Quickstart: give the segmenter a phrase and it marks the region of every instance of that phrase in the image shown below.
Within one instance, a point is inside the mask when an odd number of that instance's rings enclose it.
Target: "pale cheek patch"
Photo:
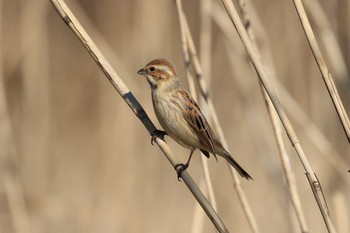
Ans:
[[[147,76],[147,79],[149,83],[152,87],[156,87],[157,85],[156,86],[156,81],[151,77]]]

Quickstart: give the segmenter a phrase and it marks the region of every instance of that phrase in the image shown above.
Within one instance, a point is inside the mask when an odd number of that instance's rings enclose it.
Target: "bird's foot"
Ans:
[[[180,178],[182,173],[187,169],[189,165],[187,163],[185,164],[179,163],[181,164],[176,164],[175,167],[174,167],[177,172],[179,182],[180,180],[181,182]]]
[[[168,135],[165,131],[159,130],[155,129],[157,130],[154,130],[151,134],[151,142],[152,146],[157,137],[164,141],[165,141],[164,136],[167,135]]]

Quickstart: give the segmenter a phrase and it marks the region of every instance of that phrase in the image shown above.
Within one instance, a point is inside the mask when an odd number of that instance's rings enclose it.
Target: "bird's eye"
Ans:
[[[149,70],[151,71],[155,71],[155,67],[150,67]]]

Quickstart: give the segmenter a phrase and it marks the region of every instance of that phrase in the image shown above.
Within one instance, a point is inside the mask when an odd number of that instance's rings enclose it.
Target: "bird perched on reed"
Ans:
[[[181,166],[178,170],[178,179],[182,172],[188,168],[191,159],[194,151],[198,148],[207,158],[212,153],[217,160],[216,154],[227,160],[236,170],[241,176],[247,179],[252,179],[250,175],[234,160],[230,154],[222,145],[195,101],[187,91],[182,86],[176,72],[175,67],[172,63],[164,59],[155,59],[142,68],[137,73],[146,77],[151,88],[153,107],[159,122],[167,134],[182,146],[191,150],[188,161],[184,164],[176,165]]]

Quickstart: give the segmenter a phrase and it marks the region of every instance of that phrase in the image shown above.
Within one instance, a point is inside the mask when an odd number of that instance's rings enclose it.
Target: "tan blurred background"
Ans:
[[[1,131],[0,232],[5,233],[142,232],[191,232],[196,205],[195,200],[183,183],[177,181],[175,172],[158,148],[151,145],[148,133],[110,84],[82,46],[55,11],[49,1],[0,0],[1,9],[0,20]],[[254,71],[233,27],[234,43],[228,44],[226,36],[213,20],[211,46],[204,48],[212,54],[210,64],[204,68],[206,78],[210,77],[210,90],[230,149],[235,157],[252,176],[255,181],[241,181],[261,232],[300,232],[289,198],[271,125]],[[349,232],[350,208],[350,172],[349,145],[300,25],[292,1],[261,1],[253,1],[253,5],[260,19],[252,22],[253,26],[263,27],[276,69],[277,78],[328,141],[324,142],[313,137],[315,144],[307,134],[311,123],[302,123],[294,115],[296,109],[287,111],[308,157],[322,185],[334,221],[340,233]],[[157,0],[79,1],[68,0],[69,6],[155,123],[159,126],[152,109],[149,85],[135,72],[152,59],[162,57],[172,60],[177,66],[183,82],[187,86],[184,73],[179,25],[174,2]],[[232,185],[231,176],[224,161],[210,158],[209,163],[220,215],[231,232],[251,232]],[[345,68],[350,69],[350,2],[345,0],[321,0],[321,4],[345,61]],[[327,232],[298,158],[286,138],[306,219],[311,232]],[[184,1],[183,4],[198,51],[200,49],[201,1]],[[347,72],[339,71],[329,55],[325,54],[346,109],[350,113],[350,78]],[[203,175],[200,158],[195,156],[188,171],[198,183],[203,185]],[[190,153],[171,140],[166,140],[183,162]],[[320,37],[327,36],[315,20],[311,20],[322,48],[325,49]],[[202,232],[216,232],[210,220],[204,215]],[[290,102],[281,96],[282,104],[290,106]],[[215,1],[217,5],[223,10],[220,1]],[[257,37],[259,46],[264,41]],[[224,13],[224,20],[230,22]]]

